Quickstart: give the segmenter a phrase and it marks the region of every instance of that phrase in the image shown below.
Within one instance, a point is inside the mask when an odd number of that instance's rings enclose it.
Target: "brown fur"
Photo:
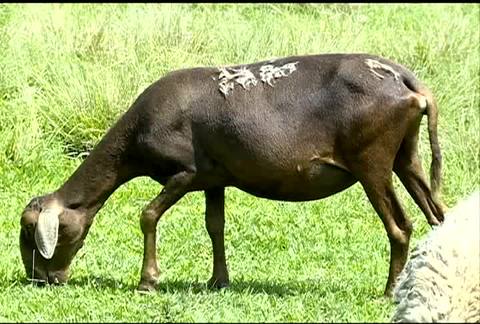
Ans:
[[[232,86],[227,95],[219,91],[219,68],[186,69],[170,73],[147,88],[131,107],[107,133],[87,158],[63,185],[53,193],[34,199],[22,214],[21,249],[27,273],[32,274],[31,257],[35,245],[33,233],[39,212],[54,200],[65,208],[60,215],[60,234],[53,258],[49,260],[39,257],[33,276],[50,282],[66,280],[68,267],[73,257],[82,244],[95,215],[112,193],[122,184],[138,176],[148,176],[164,185],[162,191],[143,211],[140,222],[144,237],[144,256],[139,289],[152,290],[158,278],[156,255],[156,226],[163,213],[188,192],[204,190],[206,199],[206,227],[213,244],[213,275],[209,282],[210,286],[225,287],[229,282],[224,250],[224,187],[234,186],[259,197],[291,201],[304,201],[325,198],[349,187],[359,181],[384,224],[391,246],[390,270],[385,293],[390,294],[395,279],[403,268],[406,261],[412,227],[395,193],[392,183],[392,173],[396,173],[432,225],[443,221],[442,205],[438,199],[441,169],[441,156],[437,136],[437,108],[432,95],[407,69],[386,59],[365,54],[330,54],[292,57],[233,67],[232,71],[245,68],[259,79],[261,67],[270,64],[279,67],[296,62],[295,69],[279,78],[271,85],[264,82],[251,82],[250,87]],[[427,114],[429,135],[432,151],[432,187],[427,183],[417,151],[419,127],[423,114]]]

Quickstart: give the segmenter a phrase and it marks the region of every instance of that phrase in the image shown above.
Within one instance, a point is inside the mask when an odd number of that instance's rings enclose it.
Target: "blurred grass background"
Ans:
[[[226,222],[226,247],[232,287],[222,292],[209,292],[204,285],[211,273],[211,245],[203,223],[204,204],[202,192],[189,194],[173,207],[160,222],[158,249],[161,283],[159,292],[146,296],[133,291],[139,279],[143,247],[139,221],[140,210],[160,191],[160,186],[147,178],[135,179],[118,190],[98,214],[85,246],[73,261],[71,283],[65,287],[34,288],[26,282],[18,248],[19,215],[31,197],[56,190],[81,162],[83,157],[147,86],[171,70],[190,67],[230,65],[292,55],[344,52],[366,52],[387,57],[408,67],[433,90],[439,105],[439,134],[444,160],[443,196],[449,206],[479,186],[480,8],[478,4],[190,4],[0,4],[0,212],[0,279],[0,321],[7,321],[308,321],[388,321],[394,303],[380,298],[387,278],[389,252],[388,241],[382,225],[359,185],[324,200],[305,203],[285,203],[256,198],[233,188],[227,189]],[[415,226],[412,245],[429,230],[424,217],[397,180],[397,191]],[[429,149],[425,118],[422,124],[420,149],[425,170],[429,168]]]

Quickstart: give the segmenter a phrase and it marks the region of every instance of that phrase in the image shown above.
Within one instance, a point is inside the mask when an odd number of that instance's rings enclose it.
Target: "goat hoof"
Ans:
[[[385,299],[392,299],[393,297],[393,291],[392,289],[389,289],[385,290],[385,291],[382,297]]]
[[[141,293],[145,293],[152,292],[156,290],[155,285],[155,283],[151,282],[145,282],[141,281],[137,288],[137,291]]]
[[[209,289],[217,289],[228,288],[229,286],[229,281],[227,280],[221,280],[213,279],[213,278],[208,281],[207,285]]]

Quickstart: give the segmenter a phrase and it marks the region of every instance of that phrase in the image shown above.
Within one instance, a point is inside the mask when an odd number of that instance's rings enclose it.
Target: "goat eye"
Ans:
[[[33,225],[25,225],[27,226],[23,227],[22,231],[24,239],[30,242],[31,241],[33,241],[34,235],[34,229]]]
[[[33,238],[34,230],[34,226],[33,224],[29,224],[27,225],[26,225],[24,229],[27,235],[32,236]]]

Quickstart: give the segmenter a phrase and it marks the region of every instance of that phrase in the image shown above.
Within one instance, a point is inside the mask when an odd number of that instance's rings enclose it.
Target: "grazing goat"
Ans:
[[[393,322],[475,322],[480,323],[480,192],[477,190],[467,198],[461,201],[453,208],[446,213],[444,223],[436,228],[412,251],[412,255],[405,268],[401,273],[394,291],[395,300],[398,304],[392,319]]]
[[[24,210],[21,219],[20,245],[23,262],[29,276],[49,282],[66,282],[71,261],[82,244],[96,214],[108,198],[119,186],[135,177],[148,176],[163,185],[163,189],[142,212],[140,224],[144,237],[144,253],[139,290],[153,290],[159,274],[156,259],[156,226],[163,213],[188,192],[204,190],[206,202],[206,228],[213,245],[213,273],[208,286],[224,287],[229,284],[224,248],[224,188],[231,185],[259,197],[288,201],[306,201],[324,198],[346,189],[359,181],[384,225],[390,242],[390,267],[385,293],[390,296],[394,281],[406,263],[412,226],[400,204],[392,184],[392,173],[396,173],[425,215],[429,224],[436,225],[443,221],[443,206],[438,197],[441,175],[441,154],[437,136],[437,108],[431,92],[407,69],[386,59],[366,54],[327,54],[323,55],[297,56],[223,68],[192,68],[172,72],[150,85],[99,142],[86,159],[62,186],[52,193],[33,199]],[[432,153],[431,186],[427,183],[417,151],[417,145],[422,115],[427,115],[430,144]],[[36,249],[39,253],[36,257],[34,270],[31,264]]]

